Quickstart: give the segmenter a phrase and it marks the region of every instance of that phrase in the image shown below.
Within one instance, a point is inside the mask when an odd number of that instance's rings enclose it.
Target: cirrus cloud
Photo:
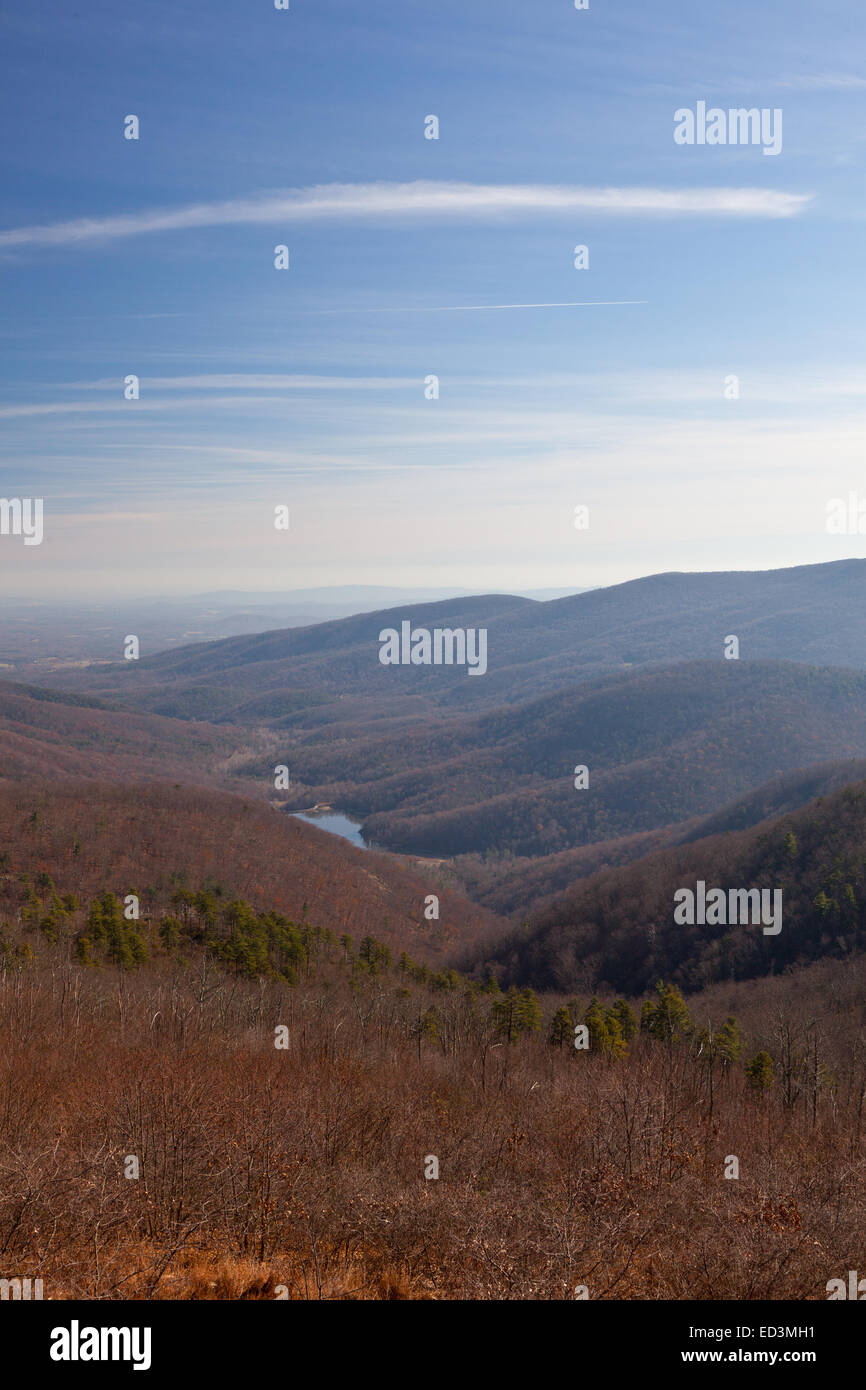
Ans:
[[[811,201],[811,195],[758,188],[701,188],[679,189],[534,185],[487,185],[453,182],[419,181],[407,183],[330,184],[266,193],[224,201],[90,218],[10,229],[0,232],[0,249],[41,246],[73,247],[138,236],[211,227],[359,219],[396,220],[406,217],[480,218],[581,212],[608,216],[665,215],[783,218],[799,215]]]

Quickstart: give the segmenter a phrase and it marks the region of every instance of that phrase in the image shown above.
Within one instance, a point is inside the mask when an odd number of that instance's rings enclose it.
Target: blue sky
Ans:
[[[501,589],[606,584],[665,569],[765,568],[864,554],[864,536],[826,534],[827,501],[856,490],[866,504],[863,261],[866,142],[866,17],[854,1],[707,4],[595,0],[578,12],[569,0],[376,0],[368,5],[300,0],[278,13],[270,0],[63,4],[53,1],[0,16],[3,204],[0,219],[0,493],[45,499],[45,542],[37,547],[0,535],[0,567],[6,592],[65,596],[377,584]],[[776,157],[755,146],[677,146],[673,112],[703,100],[710,106],[782,109],[783,146]],[[290,506],[290,531],[274,530],[275,505]],[[274,270],[274,246],[289,245],[291,269]],[[590,246],[590,269],[573,268],[574,245]],[[587,303],[586,307],[504,309],[460,307]],[[123,140],[126,115],[140,117],[140,140]],[[126,375],[140,377],[140,400],[123,400]],[[589,506],[589,530],[574,529],[574,506]],[[424,378],[439,376],[439,400],[425,400]],[[428,114],[440,119],[439,140],[423,138]],[[724,398],[728,376],[739,377],[739,400]]]

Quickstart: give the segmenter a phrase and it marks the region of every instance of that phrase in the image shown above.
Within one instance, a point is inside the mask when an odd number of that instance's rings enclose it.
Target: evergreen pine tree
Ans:
[[[764,1092],[772,1086],[774,1078],[774,1066],[771,1056],[765,1051],[759,1051],[746,1067],[746,1075],[752,1088],[759,1092]]]
[[[574,1026],[568,1006],[562,1006],[557,1009],[552,1017],[548,1039],[549,1045],[561,1047],[566,1044],[570,1044],[572,1039]]]

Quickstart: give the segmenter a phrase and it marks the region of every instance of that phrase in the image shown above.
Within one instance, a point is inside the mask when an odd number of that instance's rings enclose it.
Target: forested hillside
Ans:
[[[47,877],[65,894],[72,893],[80,903],[109,891],[121,899],[132,893],[140,898],[142,919],[177,891],[212,891],[220,904],[245,898],[257,912],[269,907],[297,922],[315,921],[320,927],[362,935],[372,933],[393,947],[413,950],[420,960],[439,961],[458,948],[502,932],[502,921],[454,892],[433,870],[423,872],[397,859],[355,849],[345,841],[298,820],[284,816],[266,804],[223,793],[168,784],[136,787],[98,783],[42,783],[0,788],[2,884],[7,895],[22,894],[24,880],[34,888],[43,917],[51,913],[51,889],[38,887]],[[439,919],[425,918],[425,900],[431,892],[439,898]]]
[[[688,999],[663,982],[638,998],[541,995],[426,967],[370,935],[361,939],[285,918],[273,905],[226,901],[196,882],[151,905],[146,921],[128,923],[116,896],[107,890],[74,908],[68,901],[67,860],[45,859],[56,880],[28,884],[7,872],[0,894],[0,1102],[6,1141],[0,1150],[0,1242],[18,1276],[41,1278],[50,1299],[680,1299],[825,1299],[827,1279],[856,1266],[866,1231],[866,1208],[857,1168],[866,1086],[862,973],[824,963],[779,980],[722,988]],[[725,1181],[731,1152],[739,1160],[738,1182]]]
[[[518,857],[506,851],[456,856],[450,864],[470,897],[494,911],[508,915],[539,908],[547,900],[604,866],[622,865],[662,848],[687,843],[731,830],[742,829],[798,808],[819,795],[827,795],[866,778],[866,760],[850,758],[842,762],[822,763],[776,777],[713,812],[681,822],[548,855]]]
[[[243,703],[268,692],[303,691],[320,697],[343,695],[383,701],[408,695],[417,698],[419,718],[431,702],[446,709],[488,708],[533,698],[602,675],[648,665],[721,658],[726,636],[739,636],[741,658],[866,668],[866,631],[860,618],[866,609],[866,560],[854,559],[824,564],[757,572],[660,574],[543,603],[507,595],[487,595],[399,607],[299,629],[287,629],[191,646],[149,657],[144,633],[142,661],[46,675],[53,684],[112,695],[151,710],[208,719],[231,718]],[[463,666],[382,666],[379,661],[379,632],[406,619],[418,627],[481,627],[487,631],[488,669],[483,677],[469,678]]]
[[[226,786],[254,793],[263,786],[261,777],[246,777],[237,770],[253,758],[259,758],[275,741],[270,731],[228,729],[159,717],[78,695],[4,681],[0,683],[0,780],[11,782],[48,777],[102,779],[144,782],[172,778],[195,784]]]
[[[287,804],[299,807],[323,800],[363,817],[367,838],[391,850],[444,856],[506,850],[515,856],[538,856],[669,826],[712,812],[785,772],[823,761],[866,756],[866,674],[793,664],[718,660],[617,676],[479,716],[429,722],[421,729],[403,729],[398,737],[384,730],[341,741],[331,729],[280,743],[281,755],[291,767],[295,783]],[[575,767],[588,767],[589,788],[575,789]]]
[[[656,852],[620,869],[603,869],[577,884],[492,953],[479,952],[475,962],[480,969],[495,967],[504,983],[533,983],[534,987],[566,990],[608,987],[632,993],[663,977],[690,991],[723,979],[741,980],[779,972],[823,958],[855,958],[866,946],[866,782],[814,802],[782,818],[673,849]],[[674,921],[674,894],[680,888],[694,889],[699,879],[709,888],[782,890],[783,922],[779,935],[765,935],[760,925],[678,924]]]

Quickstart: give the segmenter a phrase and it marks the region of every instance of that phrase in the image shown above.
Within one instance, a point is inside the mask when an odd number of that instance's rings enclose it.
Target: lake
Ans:
[[[295,817],[326,831],[346,839],[355,846],[362,849],[370,848],[361,835],[361,824],[339,813],[329,811],[314,814],[308,813],[292,813]]]

